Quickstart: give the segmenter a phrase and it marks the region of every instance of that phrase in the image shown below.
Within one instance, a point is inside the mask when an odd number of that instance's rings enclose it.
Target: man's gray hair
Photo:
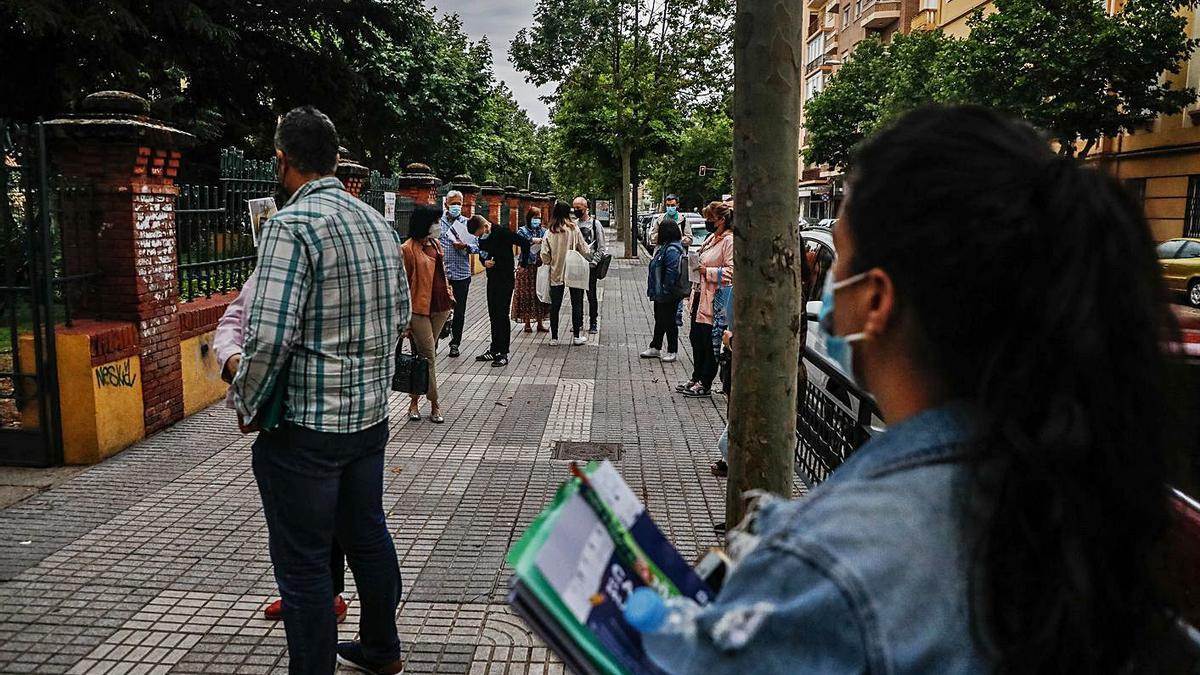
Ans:
[[[457,197],[463,199],[464,197],[463,192],[456,190],[449,190],[443,199],[443,204],[448,204],[449,200],[453,197]]]

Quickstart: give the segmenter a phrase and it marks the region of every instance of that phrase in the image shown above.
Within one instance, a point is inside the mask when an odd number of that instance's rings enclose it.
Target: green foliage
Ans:
[[[464,170],[477,181],[494,180],[503,185],[516,185],[524,187],[529,178],[528,171],[534,171],[534,189],[546,189],[548,183],[541,156],[543,149],[538,137],[538,129],[514,99],[511,91],[505,83],[499,83],[492,88],[482,102],[479,112],[479,124],[473,135],[454,146],[465,151]]]
[[[1073,154],[1075,142],[1084,142],[1088,149],[1102,136],[1134,131],[1151,123],[1158,114],[1175,112],[1196,99],[1194,90],[1174,89],[1162,76],[1163,72],[1177,73],[1198,43],[1186,37],[1187,20],[1178,14],[1179,8],[1195,5],[1195,0],[1129,0],[1121,12],[1109,15],[1102,5],[1089,0],[1057,0],[1054,4],[1029,0],[997,0],[998,13],[987,17],[977,14],[971,21],[972,34],[965,44],[963,67],[964,97],[1017,114],[1050,133],[1062,146],[1065,154]]]
[[[669,193],[676,194],[688,209],[718,199],[725,193],[732,193],[732,163],[733,123],[726,107],[698,107],[687,119],[674,152],[653,158],[648,171],[654,196],[657,200]],[[706,176],[700,176],[698,168],[702,165],[706,167]]]
[[[732,0],[679,0],[668,7],[639,0],[538,0],[534,25],[521,31],[511,45],[510,59],[531,83],[557,86],[552,98],[552,177],[559,193],[586,191],[595,195],[600,185],[607,194],[619,189],[622,151],[650,164],[677,151],[687,113],[692,107],[725,97],[731,85]]]
[[[201,145],[191,156],[214,164],[218,148],[236,144],[261,157],[272,149],[271,138],[278,115],[298,105],[313,103],[332,117],[346,146],[364,162],[378,168],[397,168],[411,161],[428,162],[442,175],[499,173],[502,169],[485,161],[504,162],[503,171],[518,172],[510,148],[529,142],[529,124],[498,124],[495,118],[512,115],[511,93],[495,86],[488,43],[471,44],[456,16],[440,17],[421,0],[304,0],[245,2],[215,0],[0,0],[0,58],[6,74],[0,81],[0,116],[28,119],[71,111],[88,92],[116,87],[142,94],[152,101],[152,113],[198,135]]]
[[[805,104],[805,160],[811,163],[848,167],[852,146],[900,114],[931,102],[973,102],[1007,111],[1045,130],[1066,155],[1087,154],[1101,137],[1144,129],[1160,114],[1170,114],[1195,101],[1195,90],[1175,88],[1163,73],[1177,74],[1198,43],[1186,37],[1187,20],[1178,13],[1181,8],[1196,6],[1197,0],[1129,0],[1118,14],[1109,14],[1094,0],[997,0],[995,14],[976,13],[970,20],[971,34],[963,40],[932,32],[897,37],[889,46],[865,40],[819,94]]]
[[[958,42],[938,31],[897,35],[889,45],[873,39],[861,42],[844,65],[822,90],[805,104],[805,161],[847,167],[854,146],[892,119],[929,101],[953,99],[954,94],[945,73],[951,72],[959,56]]]

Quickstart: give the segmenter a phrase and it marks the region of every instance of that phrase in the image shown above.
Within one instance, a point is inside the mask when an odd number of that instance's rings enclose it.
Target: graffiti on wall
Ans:
[[[136,384],[137,375],[132,372],[132,359],[125,359],[124,361],[100,366],[94,370],[98,387],[132,388]]]

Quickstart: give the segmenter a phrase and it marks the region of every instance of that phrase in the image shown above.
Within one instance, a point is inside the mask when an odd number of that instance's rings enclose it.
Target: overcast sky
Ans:
[[[462,19],[465,30],[472,40],[478,40],[486,35],[492,47],[496,77],[511,88],[518,102],[528,113],[533,122],[540,125],[548,123],[548,109],[538,98],[539,90],[525,81],[523,75],[516,72],[508,60],[509,44],[521,28],[531,25],[535,0],[430,0],[439,13],[457,13]],[[541,94],[550,93],[544,89]]]

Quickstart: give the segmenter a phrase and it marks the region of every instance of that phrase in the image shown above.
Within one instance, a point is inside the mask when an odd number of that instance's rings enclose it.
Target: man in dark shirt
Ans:
[[[502,367],[508,364],[511,329],[509,313],[515,282],[515,262],[514,247],[519,247],[524,255],[528,253],[531,241],[527,238],[503,228],[493,228],[492,223],[480,215],[475,215],[468,222],[468,231],[480,240],[479,249],[486,258],[484,262],[488,277],[487,299],[491,329],[491,345],[488,351],[476,358],[479,362],[491,361],[492,367]]]

